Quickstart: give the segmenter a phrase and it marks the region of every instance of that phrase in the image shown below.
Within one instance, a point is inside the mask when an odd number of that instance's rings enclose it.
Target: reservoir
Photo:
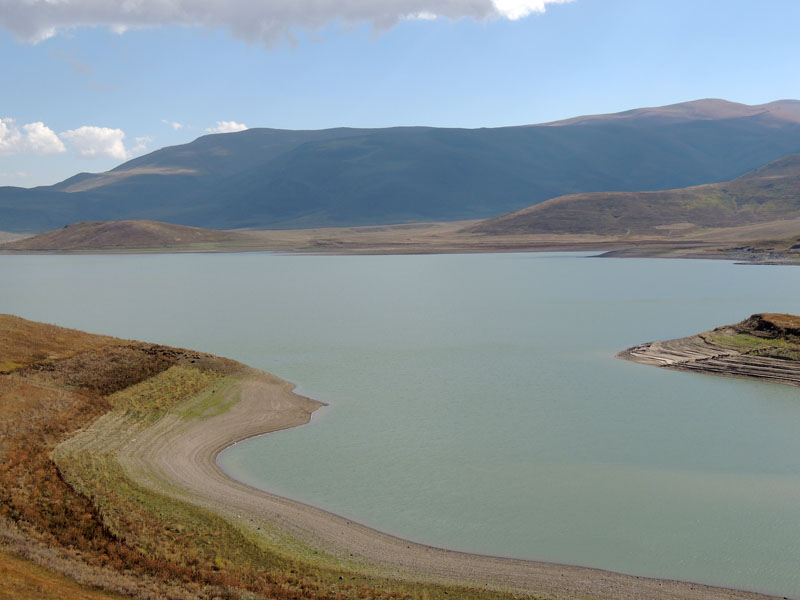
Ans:
[[[639,575],[694,581],[800,598],[800,388],[658,369],[614,359],[615,352],[641,342],[689,335],[762,312],[800,312],[800,268],[785,266],[746,266],[720,261],[601,259],[573,253],[404,256],[308,256],[257,253],[172,255],[0,256],[0,312],[88,331],[200,350],[233,358],[297,383],[299,393],[327,402],[309,425],[248,440],[223,451],[218,461],[229,474],[253,486],[310,504],[414,541],[470,552],[590,566]]]

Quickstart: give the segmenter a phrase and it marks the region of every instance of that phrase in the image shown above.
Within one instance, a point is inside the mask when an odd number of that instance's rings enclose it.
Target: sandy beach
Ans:
[[[78,435],[73,442],[87,449],[116,446],[118,460],[137,481],[159,491],[215,511],[274,545],[332,564],[387,577],[493,589],[532,595],[543,598],[652,599],[721,599],[768,598],[760,594],[676,581],[630,576],[596,569],[475,555],[434,548],[393,537],[319,509],[252,488],[229,477],[217,466],[216,457],[223,449],[246,438],[308,423],[314,411],[323,404],[293,393],[293,385],[264,372],[248,369],[224,392],[231,404],[225,413],[206,418],[183,419],[172,415],[126,439],[116,435]],[[97,422],[96,426],[111,433],[113,424]]]

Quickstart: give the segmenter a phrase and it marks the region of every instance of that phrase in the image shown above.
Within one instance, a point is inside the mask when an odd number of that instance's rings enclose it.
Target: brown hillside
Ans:
[[[28,238],[0,245],[0,250],[12,250],[35,251],[55,250],[146,249],[190,247],[194,245],[224,242],[237,238],[237,234],[226,232],[145,220],[129,220],[106,222],[85,222],[68,225],[63,228],[47,232]]]
[[[695,228],[716,227],[732,227],[800,217],[800,154],[792,154],[731,181],[672,190],[648,192],[603,192],[562,196],[506,215],[487,220],[467,228],[463,232],[498,235],[556,233],[588,233],[610,235],[649,234],[664,234],[671,230],[688,231]]]

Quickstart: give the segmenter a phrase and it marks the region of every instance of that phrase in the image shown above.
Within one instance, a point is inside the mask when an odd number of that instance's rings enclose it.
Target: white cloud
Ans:
[[[171,127],[176,131],[177,131],[183,128],[185,126],[181,123],[167,120],[168,119],[162,119],[161,122]]]
[[[123,0],[0,0],[0,26],[29,41],[36,42],[51,37],[60,29],[82,26],[105,26],[120,34],[130,28],[178,25],[226,28],[237,38],[269,44],[282,37],[291,38],[292,28],[315,29],[331,23],[370,23],[377,28],[387,28],[404,19],[416,17],[483,20],[495,18],[520,19],[532,13],[544,11],[547,5],[568,2],[572,0],[258,0]]]
[[[233,121],[217,121],[217,127],[211,128],[207,128],[206,131],[210,133],[229,133],[243,131],[249,128],[244,124]]]
[[[29,153],[43,155],[61,153],[67,149],[53,130],[47,127],[41,121],[22,125],[22,127],[18,127],[15,120],[11,118],[1,118],[0,123],[0,155],[22,154]]]
[[[560,4],[569,2],[572,0],[492,0],[494,6],[498,13],[505,18],[512,20],[517,20],[528,16],[533,13],[544,13],[548,4]]]
[[[136,144],[130,151],[130,155],[138,154],[144,152],[147,148],[148,144],[152,142],[153,138],[149,136],[143,136],[141,137],[136,137],[135,140]]]
[[[61,136],[78,156],[86,158],[109,157],[122,160],[128,158],[129,154],[124,145],[125,133],[120,129],[92,126],[84,126],[79,128],[62,132]]]
[[[21,151],[22,135],[17,128],[13,119],[3,117],[0,121],[0,154],[15,154]]]
[[[83,126],[76,129],[65,131],[58,135],[42,122],[34,122],[18,126],[14,118],[0,118],[0,155],[30,154],[45,155],[63,153],[67,151],[67,145],[76,155],[87,158],[106,157],[121,159],[128,159],[132,153],[142,153],[153,140],[146,136],[135,138],[136,145],[128,152],[124,144],[125,133],[120,129],[91,126]]]
[[[63,143],[51,128],[46,126],[41,122],[33,122],[35,123],[25,124],[22,128],[30,151],[36,154],[51,154],[64,152],[65,148]]]

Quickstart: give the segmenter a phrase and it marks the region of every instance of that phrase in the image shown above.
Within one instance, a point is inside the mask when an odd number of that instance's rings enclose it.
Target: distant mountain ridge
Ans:
[[[584,124],[629,120],[642,120],[646,119],[663,121],[712,120],[753,117],[754,116],[767,116],[784,121],[800,123],[800,100],[780,100],[759,105],[747,105],[719,99],[704,99],[658,107],[645,107],[617,113],[581,116],[543,124],[550,126],[558,126]]]
[[[638,109],[612,115],[587,116],[548,124],[488,129],[456,129],[420,127],[299,131],[264,129],[204,136],[188,144],[163,148],[100,174],[81,173],[53,186],[28,189],[0,187],[0,230],[40,232],[74,222],[143,219],[210,228],[286,228],[359,225],[489,218],[563,195],[599,191],[631,191],[669,189],[728,180],[785,155],[800,152],[800,102],[789,99],[753,107],[719,100],[703,100],[657,108]]]
[[[800,154],[791,154],[731,181],[671,190],[643,192],[600,192],[562,196],[465,228],[465,232],[492,235],[548,234],[582,234],[615,235],[663,233],[670,229],[685,231],[697,228],[734,227],[800,217]]]

